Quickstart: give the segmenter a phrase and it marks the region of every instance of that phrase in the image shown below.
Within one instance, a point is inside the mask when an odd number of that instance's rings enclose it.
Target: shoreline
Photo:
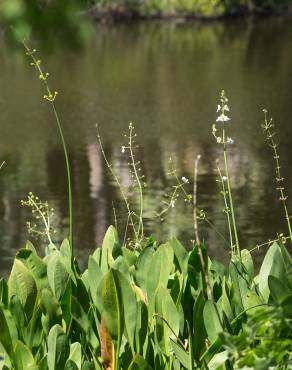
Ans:
[[[100,8],[94,7],[88,10],[88,14],[95,23],[113,23],[139,21],[151,22],[155,21],[168,22],[189,22],[196,21],[209,22],[235,20],[247,18],[258,18],[262,19],[265,18],[278,17],[292,19],[292,5],[289,8],[282,11],[268,10],[248,10],[239,12],[220,14],[208,15],[204,15],[196,13],[182,12],[159,12],[151,14],[142,14],[140,11],[123,8]]]

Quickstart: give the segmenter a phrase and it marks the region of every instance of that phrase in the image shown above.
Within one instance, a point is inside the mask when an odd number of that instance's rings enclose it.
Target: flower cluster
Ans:
[[[56,230],[53,229],[51,225],[51,220],[54,215],[54,209],[49,207],[48,202],[44,202],[39,199],[40,198],[36,196],[31,192],[29,192],[28,196],[26,201],[21,200],[21,205],[26,206],[31,208],[32,214],[36,222],[27,221],[28,232],[33,235],[48,238],[49,243],[52,244],[51,234],[56,233]],[[43,224],[43,227],[39,223],[40,220]]]
[[[225,95],[225,94],[224,90],[222,90],[220,98],[220,104],[217,105],[217,110],[215,111],[219,114],[216,120],[216,123],[212,125],[212,133],[215,138],[217,142],[217,143],[225,145],[228,144],[233,144],[234,140],[231,138],[226,136],[225,133],[224,128],[224,124],[229,121],[230,121],[230,117],[225,113],[230,111],[228,104],[227,106],[228,100],[228,99]],[[217,123],[222,123],[222,134],[220,135],[217,134],[218,130],[217,125],[219,124]]]

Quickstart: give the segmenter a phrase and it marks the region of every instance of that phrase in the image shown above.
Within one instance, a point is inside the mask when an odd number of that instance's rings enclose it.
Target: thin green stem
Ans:
[[[71,248],[72,256],[73,259],[73,215],[72,194],[71,175],[69,158],[65,139],[60,119],[55,106],[54,101],[58,93],[56,92],[52,93],[48,84],[47,80],[49,75],[48,73],[44,73],[41,67],[41,61],[36,59],[34,55],[36,50],[31,50],[26,44],[23,40],[23,44],[26,50],[27,54],[32,60],[32,64],[36,69],[38,71],[40,80],[44,83],[47,94],[48,95],[44,95],[44,99],[46,99],[50,104],[52,108],[54,114],[57,127],[60,136],[64,154],[66,165],[67,178],[68,194],[69,220],[69,240]]]
[[[234,253],[234,247],[233,242],[232,229],[230,217],[230,209],[228,205],[226,194],[225,181],[223,177],[220,169],[218,165],[217,169],[219,174],[220,180],[222,187],[223,196],[225,208],[225,212],[227,216],[228,226],[229,231],[230,243],[232,253]],[[227,177],[226,175],[226,179],[227,181]]]
[[[133,150],[133,128],[134,130],[132,123],[130,123],[129,128],[129,150],[132,167],[134,174],[138,186],[140,201],[140,207],[139,218],[138,229],[137,233],[138,233],[139,240],[143,240],[142,239],[144,235],[143,214],[143,190],[139,175],[137,171],[137,164],[136,164],[134,155]]]
[[[227,150],[225,134],[225,126],[224,122],[222,122],[223,128],[223,147],[224,161],[225,173],[227,178],[226,183],[227,181],[227,187],[229,199],[230,208],[234,235],[235,241],[238,257],[240,257],[240,250],[236,223],[234,210],[232,194],[230,182],[229,172],[227,154]]]
[[[276,190],[278,190],[280,194],[279,200],[281,200],[284,211],[290,238],[292,241],[292,231],[290,218],[288,210],[286,203],[287,197],[284,192],[285,189],[283,184],[285,179],[281,175],[280,157],[277,150],[278,144],[275,142],[274,137],[276,134],[272,129],[274,128],[274,124],[272,123],[272,119],[268,122],[267,115],[267,111],[263,109],[265,122],[262,126],[263,129],[266,134],[266,138],[269,144],[273,151],[273,155],[275,162],[276,181],[278,186],[277,186]]]
[[[131,226],[132,226],[136,241],[138,241],[139,236],[137,231],[135,225],[133,217],[133,213],[130,207],[130,205],[126,195],[122,186],[112,166],[109,162],[105,153],[97,125],[96,124],[97,133],[97,137],[100,149],[105,162],[115,181],[119,188],[126,207],[128,214],[128,218],[127,225],[128,227],[128,221],[130,221]],[[125,232],[125,238],[123,239],[126,239],[126,235],[127,229]]]

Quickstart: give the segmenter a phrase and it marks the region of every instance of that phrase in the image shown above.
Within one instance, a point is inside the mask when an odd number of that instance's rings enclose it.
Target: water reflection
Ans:
[[[61,92],[57,102],[63,120],[72,163],[73,177],[75,237],[78,255],[82,261],[99,244],[108,225],[114,222],[113,207],[116,211],[120,232],[123,236],[127,214],[119,192],[104,162],[96,140],[95,123],[98,122],[107,155],[115,167],[121,181],[130,197],[133,192],[127,160],[121,151],[129,121],[134,121],[140,146],[137,152],[148,186],[145,191],[145,223],[147,232],[152,232],[160,241],[176,234],[188,247],[193,237],[192,208],[183,201],[178,202],[161,224],[152,216],[163,200],[165,192],[171,190],[174,182],[169,176],[169,156],[173,158],[180,176],[193,177],[194,160],[198,152],[202,154],[198,181],[199,207],[205,209],[212,222],[223,234],[228,235],[225,217],[222,211],[223,203],[219,195],[215,162],[220,153],[211,135],[211,125],[215,117],[214,111],[220,89],[224,87],[231,99],[232,115],[230,134],[236,141],[231,151],[230,164],[240,239],[244,247],[250,247],[285,230],[285,224],[274,187],[271,154],[265,146],[260,127],[262,106],[270,109],[279,127],[283,172],[288,184],[292,184],[290,149],[291,145],[292,51],[292,23],[280,18],[265,20],[247,20],[234,22],[203,24],[144,24],[118,25],[109,29],[99,25],[94,44],[89,48],[75,54],[56,47],[53,53],[44,55],[52,77],[51,84]],[[0,65],[2,72],[0,76],[0,161],[6,161],[0,177],[0,272],[8,272],[14,253],[27,239],[25,223],[30,217],[29,210],[20,207],[19,202],[31,191],[50,202],[56,211],[57,243],[65,236],[68,230],[65,165],[63,155],[49,107],[41,101],[42,92],[38,81],[25,59],[18,55],[11,55],[4,46],[0,52]],[[200,232],[207,242],[211,253],[224,259],[223,244],[207,225],[201,223]],[[292,204],[291,187],[287,186],[290,208]],[[192,192],[192,182],[187,191]]]

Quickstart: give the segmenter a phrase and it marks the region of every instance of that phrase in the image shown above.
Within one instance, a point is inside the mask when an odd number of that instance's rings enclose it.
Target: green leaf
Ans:
[[[120,272],[116,272],[116,277],[118,278],[122,296],[123,308],[124,317],[125,323],[125,327],[128,341],[134,353],[135,332],[136,328],[137,306],[137,302],[135,294],[133,290],[132,286],[125,276]]]
[[[16,343],[15,352],[15,370],[37,370],[39,369],[29,348],[24,344],[18,340]]]
[[[203,315],[205,303],[204,295],[202,291],[201,290],[195,302],[195,304],[193,310],[193,340],[195,344],[194,349],[194,354],[195,360],[197,360],[198,361],[202,353],[205,349],[205,340],[207,335],[206,332],[204,324],[204,320]]]
[[[287,286],[285,281],[281,281],[276,277],[272,275],[269,275],[268,280],[268,284],[270,292],[275,302],[280,303],[283,301],[292,294],[292,289],[291,289]]]
[[[119,242],[117,230],[112,226],[110,226],[107,231],[104,238],[102,245],[101,267],[102,272],[105,273],[112,264],[113,262],[113,250],[119,246]]]
[[[15,258],[11,273],[8,282],[9,296],[10,300],[12,296],[15,295],[18,297],[25,310],[28,319],[30,319],[33,312],[35,302],[37,295],[37,286],[34,277],[28,269],[21,260]]]
[[[96,261],[95,257],[90,256],[89,258],[88,265],[88,278],[91,296],[94,303],[97,307],[99,303],[97,297],[97,290],[103,276],[103,274],[100,267]]]
[[[173,249],[176,261],[179,266],[180,270],[185,278],[187,275],[188,266],[188,262],[189,254],[182,244],[175,238],[174,238],[170,240],[169,243]]]
[[[18,338],[18,334],[16,326],[10,312],[0,303],[0,342],[7,353],[10,357],[11,362],[13,362],[14,356],[14,343],[16,342]]]
[[[50,257],[48,261],[47,270],[48,279],[50,287],[51,288],[53,293],[58,300],[62,297],[67,287],[67,286],[69,279],[69,275],[60,255],[59,251],[55,251]]]
[[[170,341],[172,349],[176,357],[183,366],[184,367],[189,370],[190,368],[189,357],[189,353],[180,345],[173,340],[171,339]]]
[[[89,317],[84,311],[81,305],[78,301],[74,296],[71,296],[71,301],[72,315],[74,319],[85,333],[88,341],[94,349],[98,348],[99,346],[99,342],[93,330],[92,325],[89,319]]]
[[[39,291],[43,288],[48,286],[47,273],[47,267],[45,262],[38,256],[37,256],[36,252],[31,249],[22,249],[16,254],[16,258],[24,264],[30,272],[34,278],[38,289]]]
[[[269,297],[270,291],[268,283],[268,275],[272,275],[277,278],[281,281],[285,281],[285,266],[279,245],[275,242],[268,250],[266,254],[260,269],[259,278],[258,276],[259,282],[259,289],[266,303]]]
[[[62,310],[60,304],[56,298],[52,293],[51,291],[47,289],[43,289],[41,295],[40,303],[42,311],[46,318],[45,323],[46,321],[46,326],[44,329],[47,336],[51,328],[52,327],[57,324],[61,325],[62,323]]]
[[[208,369],[211,370],[216,370],[223,366],[228,359],[228,352],[227,350],[216,354],[215,355],[208,364]]]
[[[0,303],[2,303],[6,306],[8,306],[8,286],[6,280],[3,278],[1,278],[0,281]]]
[[[71,360],[76,364],[78,369],[82,369],[81,368],[82,352],[81,345],[79,342],[75,342],[70,345],[70,351],[69,360]]]
[[[215,342],[217,338],[219,333],[223,331],[216,309],[214,305],[214,303],[209,300],[205,303],[203,314],[205,327],[208,337],[211,343]]]
[[[105,321],[106,326],[113,340],[120,340],[121,338],[122,332],[124,325],[122,303],[120,288],[119,288],[116,276],[116,272],[113,270],[109,270],[102,279],[101,288],[102,315]]]
[[[66,362],[64,370],[80,370],[80,367],[79,369],[75,362],[69,359],[70,360],[66,360],[68,361]]]
[[[157,291],[155,298],[155,310],[158,315],[156,318],[156,337],[159,344],[162,350],[169,356],[169,339],[177,339],[179,332],[180,318],[179,313],[167,289],[161,286],[160,286]]]
[[[136,354],[131,363],[129,367],[128,366],[128,370],[152,370],[152,368],[147,362],[140,354]]]
[[[137,259],[136,266],[135,279],[138,285],[144,292],[144,294],[147,290],[148,271],[151,260],[154,253],[154,249],[153,248],[149,246],[142,250]]]
[[[67,337],[63,331],[60,325],[57,324],[51,328],[48,338],[48,370],[64,370],[65,364],[68,358],[70,349]]]
[[[153,254],[149,263],[147,275],[147,294],[149,305],[149,318],[151,318],[154,312],[155,299],[156,293],[159,287],[167,287],[169,277],[173,267],[173,261],[174,253],[172,248],[169,244],[165,244],[160,246],[154,254]]]

